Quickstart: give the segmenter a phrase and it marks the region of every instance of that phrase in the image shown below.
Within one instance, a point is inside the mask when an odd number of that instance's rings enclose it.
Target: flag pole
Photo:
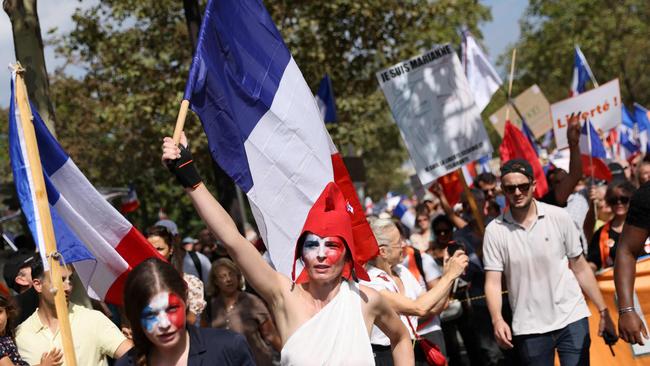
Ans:
[[[18,63],[12,67],[16,74],[15,93],[16,103],[20,113],[20,123],[24,134],[29,168],[34,181],[34,195],[39,216],[41,220],[42,234],[46,252],[46,256],[49,266],[49,275],[54,291],[55,308],[60,330],[64,357],[67,366],[76,366],[76,359],[70,325],[67,302],[65,296],[61,274],[62,270],[59,260],[61,257],[57,250],[47,194],[45,186],[41,162],[38,150],[33,123],[33,118],[28,99],[24,76],[25,69]]]
[[[479,230],[480,234],[483,235],[485,230],[483,216],[479,210],[478,206],[474,197],[470,190],[464,175],[462,169],[458,169],[457,172],[462,183],[464,191],[471,209],[472,214],[476,220]]]
[[[513,81],[515,65],[516,57],[516,48],[514,48],[512,52],[511,65],[509,77],[509,84],[507,96],[507,98],[509,101],[511,97]],[[510,120],[509,119],[510,109],[510,105],[508,102],[506,110],[506,121]]]
[[[591,179],[591,185],[594,185],[595,180],[594,175],[593,156],[592,152],[591,129],[591,123],[589,119],[585,121],[587,133],[587,139],[589,155],[589,161],[590,167],[589,167]],[[595,220],[598,221],[598,213],[597,204],[595,200],[593,202],[594,208],[594,212]]]
[[[186,117],[189,107],[189,101],[184,98],[181,103],[175,127],[173,134],[173,140],[176,145],[178,145],[180,141],[181,134],[183,131]]]

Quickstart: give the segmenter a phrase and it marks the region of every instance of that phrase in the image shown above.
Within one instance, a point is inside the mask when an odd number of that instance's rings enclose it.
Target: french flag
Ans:
[[[617,128],[618,141],[617,142],[619,146],[619,156],[626,159],[631,156],[632,156],[640,151],[640,146],[638,142],[638,138],[636,138],[635,127],[636,122],[625,106],[622,106],[622,123]]]
[[[122,200],[120,210],[123,214],[127,214],[135,211],[139,208],[140,204],[135,188],[133,184],[129,184],[129,190],[126,196]]]
[[[336,106],[333,88],[329,75],[325,74],[319,85],[315,98],[320,111],[321,117],[325,123],[334,123],[337,121]]]
[[[650,135],[650,112],[644,107],[638,103],[634,103],[634,117],[636,124],[641,153],[645,155],[649,151],[648,147],[650,144],[649,133]]]
[[[612,177],[611,173],[605,162],[607,156],[605,148],[598,134],[589,120],[587,120],[583,125],[581,129],[581,136],[579,144],[583,169],[583,174],[587,176],[592,176],[598,179],[603,180],[610,181]]]
[[[122,304],[122,291],[124,282],[130,269],[149,257],[158,256],[157,252],[136,229],[107,202],[85,177],[51,134],[34,107],[32,107],[33,123],[40,156],[57,248],[64,262],[73,264],[78,275],[91,297],[115,304]],[[31,172],[27,156],[26,143],[14,92],[15,72],[12,76],[12,85],[9,122],[9,139],[10,157],[17,193],[31,232],[37,244],[46,269],[48,268],[42,226],[43,218],[39,217]]]
[[[212,157],[246,194],[262,238],[269,251],[272,262],[277,270],[288,276],[292,273],[295,246],[310,210],[329,182],[336,182],[346,199],[353,221],[353,233],[359,261],[365,262],[377,254],[377,245],[342,159],[328,134],[315,99],[261,0],[210,0],[207,5],[184,96],[190,103],[190,107],[201,119]]]
[[[593,76],[592,72],[586,59],[580,48],[576,44],[574,52],[574,65],[572,81],[571,85],[570,96],[572,97],[584,92],[586,89],[586,84],[590,78],[593,82],[595,79]]]

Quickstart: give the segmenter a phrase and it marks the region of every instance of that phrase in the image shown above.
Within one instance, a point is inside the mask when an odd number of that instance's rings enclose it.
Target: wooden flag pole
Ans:
[[[467,199],[470,206],[471,211],[477,223],[479,230],[480,234],[483,235],[485,230],[483,216],[479,209],[475,199],[469,187],[462,171],[462,169],[458,169],[457,172],[462,183],[465,194]]]
[[[49,274],[55,293],[55,307],[60,331],[64,357],[67,366],[76,366],[76,359],[68,313],[68,308],[62,280],[62,268],[59,261],[60,256],[57,251],[47,194],[45,186],[41,163],[33,125],[33,119],[24,80],[24,70],[19,63],[13,67],[16,74],[15,96],[18,108],[20,112],[20,123],[24,133],[28,162],[34,185],[34,194],[43,232],[42,232],[49,268]]]
[[[183,131],[186,117],[189,107],[189,101],[184,99],[181,103],[175,127],[173,134],[173,140],[176,145],[178,145],[180,141],[181,134]]]
[[[515,65],[516,57],[516,48],[514,48],[512,53],[511,64],[510,72],[509,77],[509,82],[508,93],[507,97],[510,101],[512,90],[513,81]],[[510,105],[509,103],[505,105],[507,105],[506,112],[506,121],[510,120],[509,119],[510,109]]]

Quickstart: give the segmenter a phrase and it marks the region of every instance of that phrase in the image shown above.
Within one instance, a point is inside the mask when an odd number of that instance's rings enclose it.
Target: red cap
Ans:
[[[346,262],[343,269],[342,276],[348,280],[351,276],[353,267],[357,278],[370,281],[369,276],[357,258],[357,249],[355,244],[352,226],[351,207],[344,197],[338,186],[331,181],[325,188],[308,213],[306,220],[296,245],[292,274],[292,279],[298,284],[304,283],[309,281],[309,276],[304,268],[296,280],[295,273],[296,262],[301,256],[299,243],[304,239],[306,233],[312,233],[321,237],[339,237],[344,241],[351,256],[351,261]]]

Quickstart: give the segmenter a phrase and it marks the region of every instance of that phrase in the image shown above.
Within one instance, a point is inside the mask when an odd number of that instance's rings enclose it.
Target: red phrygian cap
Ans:
[[[304,268],[296,280],[295,274],[296,268],[296,262],[301,256],[301,247],[299,244],[304,238],[307,233],[312,233],[321,237],[340,237],[346,244],[351,256],[351,261],[346,262],[343,269],[342,277],[350,280],[353,268],[357,278],[370,282],[370,278],[358,259],[357,249],[355,245],[352,226],[351,207],[345,199],[338,186],[331,181],[325,188],[309,212],[302,230],[296,245],[292,274],[292,279],[298,284],[309,282],[309,276]]]

